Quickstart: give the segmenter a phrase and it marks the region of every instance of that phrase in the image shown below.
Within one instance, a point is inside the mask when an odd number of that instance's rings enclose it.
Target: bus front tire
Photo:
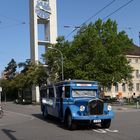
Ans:
[[[102,120],[101,123],[101,127],[104,128],[109,128],[111,124],[111,119],[104,119],[106,120]]]
[[[76,128],[76,123],[72,120],[72,116],[70,112],[66,114],[65,121],[66,128],[69,130],[75,130]]]

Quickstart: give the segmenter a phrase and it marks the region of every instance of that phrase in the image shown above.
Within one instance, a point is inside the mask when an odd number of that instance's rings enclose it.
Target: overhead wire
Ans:
[[[19,23],[19,20],[14,18],[3,15],[0,14],[0,17],[2,17],[8,20],[13,21],[17,23]]]
[[[94,17],[96,16],[108,7],[113,4],[116,0],[114,0],[112,1],[102,8],[100,10],[90,17],[79,26],[77,26],[78,28],[73,29],[72,32],[69,33],[66,37],[66,39],[74,32],[80,27],[85,24],[89,21]]]
[[[16,24],[8,25],[0,27],[0,31],[1,29],[5,29],[15,27],[25,25],[27,23],[22,22],[24,23],[21,23],[17,24],[19,23]]]
[[[116,0],[114,0],[112,1],[105,6],[96,13],[90,17],[84,22],[80,25],[81,27],[84,23],[85,24],[89,21],[100,13],[108,7],[113,4]]]
[[[8,20],[13,21],[16,23],[14,24],[13,24],[2,26],[0,28],[1,29],[9,28],[18,26],[23,25],[27,24],[26,23],[25,21],[21,21],[21,22],[17,19],[3,15],[0,14],[0,17],[2,17]],[[0,22],[1,26],[3,22],[1,19]]]
[[[102,19],[103,20],[104,20],[109,17],[111,16],[120,10],[128,5],[134,1],[135,0],[131,0],[129,1],[114,11]]]
[[[129,30],[129,28],[133,29],[140,28],[140,26],[131,26],[127,27],[119,27],[122,29]]]
[[[131,26],[127,27],[121,27],[119,28],[126,31],[127,30],[131,33],[131,37],[132,36],[135,43],[136,43],[136,41],[135,34],[139,33],[140,29],[140,26]],[[135,32],[135,33],[134,34],[134,32]],[[134,38],[135,38],[135,39],[134,40]]]
[[[120,7],[105,17],[101,19],[104,20],[109,17],[111,16],[122,9],[123,8],[125,7],[134,1],[135,0],[129,0],[128,2],[124,4]],[[84,22],[80,25],[80,27],[84,24],[91,20],[91,19],[101,12],[115,2],[115,0],[111,2],[104,7],[95,14],[89,18]],[[74,32],[79,28],[76,28],[65,37],[67,38]],[[78,25],[78,27],[79,27],[79,26]]]
[[[131,27],[128,28],[128,29],[130,32],[133,38],[135,44],[136,40],[134,39],[134,37],[135,39],[134,34]]]

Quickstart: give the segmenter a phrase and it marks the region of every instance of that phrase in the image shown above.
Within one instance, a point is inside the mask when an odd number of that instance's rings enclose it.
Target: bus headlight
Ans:
[[[108,105],[108,111],[111,111],[112,110],[112,106],[110,105]]]
[[[81,113],[82,112],[85,111],[85,106],[81,105],[80,108]]]

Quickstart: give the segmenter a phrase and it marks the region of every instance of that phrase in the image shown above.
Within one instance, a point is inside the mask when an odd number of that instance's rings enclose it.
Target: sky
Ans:
[[[140,0],[57,0],[57,20],[58,36],[64,35],[67,40],[72,40],[74,33],[70,34],[73,30],[75,26],[79,26],[91,17],[92,17],[87,23],[91,22],[95,22],[98,18],[103,19],[103,22],[107,20],[106,16],[111,15],[107,18],[110,18],[116,21],[118,25],[118,30],[120,31],[125,30],[129,37],[129,38],[133,39],[134,43],[139,46],[140,17],[139,18],[140,10]],[[0,0],[1,4],[0,5],[0,72],[2,72],[13,57],[17,63],[24,62],[30,58],[30,45],[29,12],[29,0]],[[113,3],[100,12],[99,11],[112,2]],[[65,26],[69,26],[69,28],[65,28]],[[98,12],[100,13],[95,16],[95,15]]]

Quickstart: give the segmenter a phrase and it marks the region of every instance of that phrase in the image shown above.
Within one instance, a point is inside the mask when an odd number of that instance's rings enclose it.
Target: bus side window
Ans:
[[[50,88],[49,89],[49,98],[53,98],[54,96],[54,92],[52,87]]]
[[[68,98],[70,97],[70,86],[66,86],[65,89],[65,97]]]

